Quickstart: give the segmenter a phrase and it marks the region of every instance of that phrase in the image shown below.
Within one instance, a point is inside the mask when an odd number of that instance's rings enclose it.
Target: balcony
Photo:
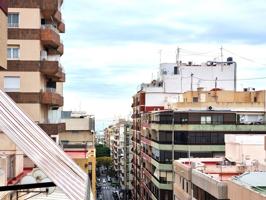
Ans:
[[[41,63],[40,71],[44,74],[50,76],[55,81],[60,82],[64,82],[65,80],[65,74],[62,67],[58,61],[49,61],[44,59]]]
[[[64,52],[64,46],[62,42],[61,42],[58,48],[56,49],[52,48],[48,49],[48,50],[47,54],[50,55],[61,55],[62,56]]]
[[[41,30],[41,41],[42,43],[45,48],[52,48],[57,49],[60,45],[61,44],[60,39],[59,33],[57,29],[52,25],[42,25]]]
[[[63,106],[64,99],[63,98],[60,94],[54,92],[54,91],[47,89],[46,91],[41,93],[41,102],[42,104],[46,104],[52,106],[59,106],[59,107]]]
[[[54,18],[58,18],[59,16],[57,12],[59,11],[60,12],[59,10],[63,2],[63,0],[44,0],[46,1],[41,1],[41,10],[43,17],[47,19],[51,19],[51,17]]]
[[[57,135],[57,134],[65,131],[65,123],[50,124],[48,123],[40,123],[39,126],[49,135]]]
[[[57,27],[60,33],[65,33],[65,24],[62,20],[58,25]]]
[[[53,18],[54,20],[58,22],[61,22],[62,20],[62,14],[60,10],[58,10],[54,13]]]

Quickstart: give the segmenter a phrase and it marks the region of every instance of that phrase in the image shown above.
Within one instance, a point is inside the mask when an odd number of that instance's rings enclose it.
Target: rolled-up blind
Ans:
[[[87,188],[91,186],[87,184],[88,178],[85,172],[78,167],[71,158],[68,157],[60,147],[56,145],[54,141],[37,125],[26,116],[10,98],[10,97],[0,90],[0,128],[23,152],[46,174],[68,197],[72,200],[83,200],[87,199]]]

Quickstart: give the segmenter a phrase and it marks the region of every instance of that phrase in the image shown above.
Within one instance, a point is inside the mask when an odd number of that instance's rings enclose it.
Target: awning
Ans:
[[[37,125],[26,116],[11,99],[8,95],[1,91],[0,92],[0,129],[23,151],[45,174],[68,196],[70,200],[83,200],[87,199],[87,188],[91,188],[87,182],[89,179],[85,172],[80,169],[77,164],[75,164],[73,160],[67,156],[61,148]]]

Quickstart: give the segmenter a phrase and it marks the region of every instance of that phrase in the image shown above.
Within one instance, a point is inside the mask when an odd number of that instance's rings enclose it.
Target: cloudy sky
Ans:
[[[114,119],[121,117],[128,117],[131,111],[131,104],[132,96],[137,90],[141,83],[150,81],[156,74],[159,65],[160,55],[158,51],[162,50],[161,58],[162,62],[175,62],[176,47],[181,47],[181,61],[192,60],[199,63],[219,56],[221,45],[224,49],[224,57],[232,56],[238,64],[238,78],[244,78],[266,76],[266,4],[265,0],[150,0],[64,0],[63,13],[66,25],[66,32],[63,37],[65,48],[65,53],[62,60],[67,76],[64,90],[65,102],[64,110],[85,110],[89,113],[96,115],[98,130]],[[238,82],[238,88],[247,87],[265,88],[266,80]]]

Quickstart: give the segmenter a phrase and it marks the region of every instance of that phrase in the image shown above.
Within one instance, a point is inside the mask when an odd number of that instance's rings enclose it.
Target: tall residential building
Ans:
[[[232,90],[236,89],[236,63],[232,61],[232,58],[228,58],[226,62],[222,63],[210,62],[204,63],[200,65],[193,64],[192,62],[186,63],[181,63],[161,64],[160,66],[158,79],[147,84],[145,83],[141,84],[140,90],[133,96],[133,101],[132,105],[133,113],[132,117],[133,121],[133,136],[132,138],[134,151],[133,154],[133,160],[134,164],[132,169],[133,177],[133,199],[138,200],[143,198],[141,186],[141,181],[143,176],[143,172],[141,164],[141,143],[142,145],[141,136],[142,125],[141,116],[147,112],[157,110],[163,110],[168,99],[178,99],[180,93],[196,90],[196,88],[201,87],[208,91],[213,88],[220,88],[226,90]],[[226,79],[231,81],[222,81],[222,79]],[[212,79],[214,81],[203,81]]]
[[[1,29],[0,38],[0,89],[6,92],[29,117],[39,125],[49,136],[54,137],[65,130],[65,124],[61,122],[60,115],[63,104],[63,83],[65,80],[65,74],[60,63],[60,58],[63,53],[63,45],[60,39],[60,33],[65,33],[65,25],[62,19],[61,10],[62,0],[47,0],[43,1],[35,0],[14,0],[6,1],[0,0],[0,25]],[[4,153],[7,157],[8,172],[7,181],[10,184],[15,184],[25,174],[28,167],[35,167],[27,157],[23,158],[23,154],[12,141],[7,138],[5,134],[0,133],[1,146],[0,147],[0,154]],[[7,64],[2,60],[7,58]],[[8,10],[4,7],[7,2]]]
[[[93,115],[88,115],[84,112],[62,111],[62,120],[66,125],[66,131],[58,133],[58,140],[60,145],[67,154],[88,174],[90,178],[92,191],[96,198],[96,160],[95,137],[95,129],[94,125],[95,123],[95,119]]]
[[[7,4],[7,0],[0,0],[0,31],[1,29],[0,38],[0,68],[2,68],[6,69],[7,65],[7,59],[6,57],[7,53],[6,48],[7,50],[7,15],[8,9]]]
[[[238,116],[242,114],[241,110],[237,112],[228,110],[198,110],[178,111],[166,110],[164,111],[156,111],[146,114],[142,117],[143,127],[141,134],[142,147],[141,152],[142,158],[141,163],[143,174],[142,184],[143,188],[143,199],[173,199],[172,194],[172,161],[181,158],[189,158],[196,157],[200,158],[205,157],[223,157],[225,150],[225,139],[227,135],[239,135],[237,134],[247,135],[251,134],[264,137],[266,128],[264,123],[250,125],[242,123],[239,120]],[[262,112],[258,112],[257,115],[263,114]],[[251,115],[255,115],[254,111]],[[135,165],[133,161],[133,167]]]
[[[122,175],[121,186],[124,185],[124,199],[131,199],[132,182],[133,178],[131,171],[132,169],[132,161],[133,157],[132,150],[132,139],[131,141],[132,135],[132,130],[131,128],[132,124],[131,122],[127,122],[124,126],[124,163],[123,168],[121,172]]]

